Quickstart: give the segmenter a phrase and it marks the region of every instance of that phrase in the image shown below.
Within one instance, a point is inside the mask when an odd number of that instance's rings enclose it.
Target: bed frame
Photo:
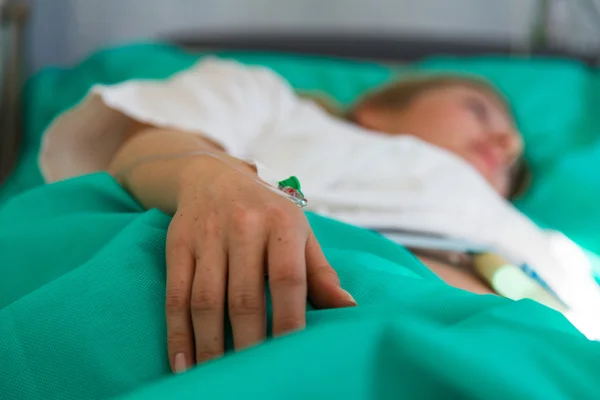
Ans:
[[[533,47],[529,53],[520,53],[511,43],[437,39],[429,37],[407,36],[395,37],[359,34],[354,33],[286,34],[260,33],[207,35],[181,34],[168,38],[169,41],[191,50],[229,49],[253,51],[271,51],[353,58],[393,62],[410,62],[434,55],[475,56],[488,55],[543,56],[576,59],[593,66],[597,61],[593,55],[565,51],[542,45]]]

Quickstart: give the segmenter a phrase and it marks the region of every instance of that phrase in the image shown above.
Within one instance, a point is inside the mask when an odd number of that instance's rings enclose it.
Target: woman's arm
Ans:
[[[246,66],[230,61],[206,60],[163,81],[132,81],[112,86],[97,86],[81,104],[55,121],[46,134],[39,164],[48,182],[81,174],[108,170],[146,208],[156,207],[173,216],[167,235],[166,248],[167,275],[166,308],[169,359],[174,370],[181,371],[197,363],[219,356],[224,350],[224,318],[226,305],[233,332],[234,345],[238,350],[264,340],[266,333],[265,274],[267,274],[272,303],[273,333],[277,335],[304,328],[307,294],[316,307],[341,307],[355,304],[350,295],[340,288],[338,277],[323,255],[303,212],[289,200],[262,186],[229,164],[236,164],[253,174],[251,167],[230,155],[246,154],[267,126],[285,120],[296,107],[297,99],[286,81],[267,69]],[[186,156],[157,160],[158,156],[203,151],[217,153],[228,162],[209,156]],[[131,120],[143,121],[150,125],[132,124]]]
[[[169,358],[174,372],[181,372],[193,365],[220,356],[224,349],[224,317],[227,304],[236,350],[261,342],[266,335],[265,274],[268,274],[269,289],[272,297],[273,333],[279,335],[301,329],[305,326],[305,308],[307,294],[315,306],[325,308],[352,306],[356,304],[352,297],[340,287],[339,279],[325,258],[303,212],[289,200],[261,186],[226,163],[209,156],[193,156],[143,163],[153,156],[199,151],[214,152],[253,173],[251,166],[224,153],[218,146],[198,135],[146,126],[136,126],[129,132],[130,136],[113,158],[109,170],[146,208],[155,207],[174,215],[167,236],[167,285],[166,304]]]
[[[190,180],[198,180],[227,171],[231,171],[232,167],[213,157],[206,155],[183,155],[187,153],[204,151],[214,154],[241,169],[245,170],[247,174],[257,174],[252,166],[225,153],[221,147],[200,135],[162,128],[134,122],[126,134],[128,138],[113,158],[107,171],[125,188],[146,208],[157,208],[171,215],[175,213],[182,190],[190,187]],[[183,156],[174,158],[149,162],[144,161],[159,155],[179,155]]]

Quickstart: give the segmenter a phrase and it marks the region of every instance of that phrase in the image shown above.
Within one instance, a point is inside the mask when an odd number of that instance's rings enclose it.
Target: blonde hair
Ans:
[[[412,101],[424,93],[433,90],[451,87],[465,87],[474,89],[487,95],[491,98],[495,100],[498,104],[508,115],[513,116],[508,102],[502,94],[490,83],[478,77],[447,74],[438,74],[436,75],[414,75],[406,79],[400,80],[366,94],[354,105],[353,110],[362,105],[374,106],[378,108],[401,109],[409,106]]]

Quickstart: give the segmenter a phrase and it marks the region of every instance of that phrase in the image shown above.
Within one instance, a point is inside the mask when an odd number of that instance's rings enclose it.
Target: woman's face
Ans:
[[[430,143],[448,150],[463,158],[479,171],[482,175],[501,195],[507,196],[510,188],[511,170],[523,151],[523,142],[515,127],[511,118],[496,98],[478,89],[458,85],[429,90],[419,95],[406,107],[399,111],[373,109],[367,106],[357,108],[355,115],[356,122],[370,129],[392,134],[410,134]]]

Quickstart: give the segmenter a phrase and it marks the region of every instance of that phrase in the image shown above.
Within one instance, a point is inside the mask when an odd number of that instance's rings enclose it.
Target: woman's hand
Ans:
[[[356,304],[350,295],[341,288],[338,277],[325,258],[302,211],[289,200],[260,185],[221,160],[208,156],[184,157],[189,152],[206,152],[214,154],[241,168],[247,168],[248,176],[256,173],[246,164],[228,155],[214,143],[197,134],[133,123],[125,135],[126,140],[113,157],[108,170],[145,208],[157,208],[174,216],[167,235],[167,284],[166,305],[169,360],[174,371],[181,372],[192,365],[220,356],[224,350],[225,306],[232,326],[235,349],[241,349],[258,343],[266,337],[265,277],[267,273],[272,303],[274,336],[301,329],[305,326],[305,308],[307,295],[316,307],[327,308],[352,306]],[[160,158],[178,154],[182,157]]]
[[[356,306],[354,299],[341,288],[337,275],[325,258],[303,212],[289,200],[268,190],[221,161],[207,157],[198,157],[186,170],[180,185],[177,209],[168,231],[167,242],[167,291],[166,304],[169,358],[174,372],[181,372],[195,363],[200,363],[220,356],[224,350],[224,322],[226,308],[231,323],[235,348],[242,349],[263,341],[266,336],[266,299],[265,276],[268,275],[268,284],[272,300],[273,322],[273,334],[277,336],[304,328],[307,293],[314,306],[322,308]]]

